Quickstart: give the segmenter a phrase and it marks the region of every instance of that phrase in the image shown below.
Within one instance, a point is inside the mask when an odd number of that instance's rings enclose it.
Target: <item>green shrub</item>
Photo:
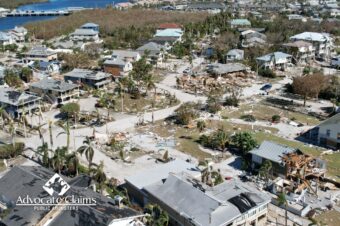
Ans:
[[[273,115],[272,118],[272,122],[280,122],[281,116],[277,115]]]
[[[276,76],[275,72],[270,69],[260,69],[258,72],[259,75],[263,77],[272,78],[276,78]]]
[[[72,117],[76,116],[79,112],[80,111],[80,107],[79,104],[75,103],[69,103],[65,104],[65,105],[61,107],[60,112],[67,115],[67,117]]]
[[[24,143],[16,143],[15,145],[11,144],[5,145],[0,146],[0,159],[7,159],[16,157],[22,153],[24,149],[25,145]]]
[[[231,95],[233,96],[230,96],[226,97],[224,105],[225,104],[226,106],[230,106],[237,107],[239,106],[239,99],[235,96]]]
[[[245,121],[250,122],[255,122],[256,120],[256,118],[252,115],[241,115],[243,116],[239,117]]]

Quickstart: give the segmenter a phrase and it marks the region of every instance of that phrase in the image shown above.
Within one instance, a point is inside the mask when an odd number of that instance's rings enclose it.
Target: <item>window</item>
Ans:
[[[327,129],[326,134],[327,137],[330,137],[331,133],[330,129]]]

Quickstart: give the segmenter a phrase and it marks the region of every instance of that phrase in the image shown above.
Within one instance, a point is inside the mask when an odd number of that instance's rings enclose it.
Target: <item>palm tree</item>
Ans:
[[[59,133],[57,136],[58,137],[60,135],[65,134],[67,135],[66,146],[67,150],[69,149],[70,143],[70,127],[69,120],[65,120],[67,121],[63,124],[59,124],[57,125],[65,131]]]
[[[56,170],[57,170],[59,174],[61,173],[61,169],[64,167],[66,154],[68,150],[67,147],[59,147],[54,151],[54,155],[51,162],[52,163],[52,167]]]
[[[156,90],[156,86],[154,81],[154,77],[150,74],[148,75],[147,75],[143,78],[143,82],[146,88],[146,96],[148,92],[148,90],[154,89],[155,90]],[[156,94],[156,91],[155,92]]]
[[[0,107],[0,116],[2,123],[1,121],[2,125],[2,129],[4,129],[5,125],[5,121],[11,121],[11,117],[10,116],[5,109],[6,108]]]
[[[215,134],[213,138],[215,145],[223,151],[224,151],[225,148],[229,141],[229,136],[226,131],[219,129],[221,130],[218,130]]]
[[[101,193],[103,193],[103,189],[107,178],[105,173],[104,170],[104,164],[102,160],[99,165],[93,164],[92,165],[96,167],[91,169],[90,170],[90,174],[91,172],[93,176],[92,176],[94,180],[98,183]]]
[[[94,153],[94,148],[91,141],[89,137],[86,137],[84,141],[82,146],[78,148],[77,152],[81,154],[81,155],[85,154],[85,156],[88,162],[88,168],[90,171]]]
[[[50,166],[49,151],[50,151],[48,147],[48,144],[47,143],[43,143],[42,145],[37,148],[37,153],[41,154],[42,156],[42,162],[45,167],[49,167]]]
[[[11,141],[13,146],[15,146],[15,138],[16,128],[13,121],[10,121],[9,126],[9,131],[11,135]]]
[[[78,169],[80,164],[79,161],[79,153],[77,152],[72,152],[72,153],[66,156],[65,161],[66,159],[66,164],[69,172],[71,171],[75,172],[76,177],[78,174]]]
[[[125,94],[124,96],[125,90],[124,91],[125,87],[124,84],[125,83],[118,81],[117,86],[117,90],[118,88],[119,95],[121,99],[121,112],[125,111],[124,110],[124,98]]]
[[[31,131],[37,131],[39,135],[40,140],[41,138],[42,146],[45,142],[44,141],[44,137],[42,133],[42,127],[46,124],[41,124],[37,126],[32,126],[30,130]]]
[[[269,180],[269,176],[272,168],[272,164],[271,161],[267,160],[265,160],[262,164],[259,170],[259,176],[265,179],[267,183]]]
[[[278,200],[278,205],[282,206],[283,204],[285,208],[285,226],[289,225],[288,224],[288,215],[287,208],[288,204],[285,193],[283,192],[279,194],[278,197],[277,202]]]
[[[53,122],[51,121],[49,121],[49,131],[50,145],[53,150],[53,137],[52,128]]]

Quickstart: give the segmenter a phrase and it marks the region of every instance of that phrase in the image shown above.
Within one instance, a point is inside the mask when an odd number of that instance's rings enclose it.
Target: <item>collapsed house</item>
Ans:
[[[289,203],[288,207],[289,211],[301,216],[305,216],[312,208],[312,205],[315,199],[319,198],[318,195],[318,189],[323,188],[334,189],[334,185],[329,183],[321,182],[325,175],[326,171],[326,163],[322,160],[308,155],[297,153],[291,152],[286,154],[281,157],[282,163],[285,167],[285,178],[278,177],[274,180],[270,187],[271,192],[276,195],[282,193],[286,193],[286,198]],[[331,200],[328,200],[329,204],[331,203]]]
[[[208,94],[211,90],[216,89],[225,89],[229,87],[246,87],[251,85],[256,77],[255,73],[249,71],[247,67],[240,63],[229,63],[225,64],[216,63],[207,66],[207,73],[199,74],[193,76],[189,75],[185,75],[177,79],[177,86],[182,89],[189,93],[198,94]]]

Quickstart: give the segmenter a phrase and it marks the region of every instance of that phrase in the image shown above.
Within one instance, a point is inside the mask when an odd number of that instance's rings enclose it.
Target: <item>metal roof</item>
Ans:
[[[160,30],[156,32],[155,37],[180,37],[184,34],[183,33],[182,29],[163,29],[165,30]]]
[[[259,147],[249,152],[253,155],[255,155],[263,158],[277,163],[281,163],[282,162],[281,158],[284,154],[291,153],[296,151],[296,149],[269,141],[263,141]]]
[[[99,25],[94,23],[88,23],[84,24],[80,27],[83,28],[87,28],[91,27],[95,28],[99,27]]]
[[[289,54],[288,54],[281,52],[275,52],[273,53],[272,53],[256,58],[256,60],[268,62],[272,60],[277,60],[286,58],[291,57],[293,57]]]
[[[70,34],[74,36],[83,35],[92,35],[90,36],[98,35],[99,32],[91,29],[77,29],[72,33]]]
[[[230,21],[231,25],[246,25],[250,26],[251,24],[251,22],[247,19],[234,19]]]
[[[310,41],[323,42],[330,41],[330,37],[329,34],[325,33],[309,32],[305,32],[298,34],[291,37],[289,38],[292,40],[299,40]]]

